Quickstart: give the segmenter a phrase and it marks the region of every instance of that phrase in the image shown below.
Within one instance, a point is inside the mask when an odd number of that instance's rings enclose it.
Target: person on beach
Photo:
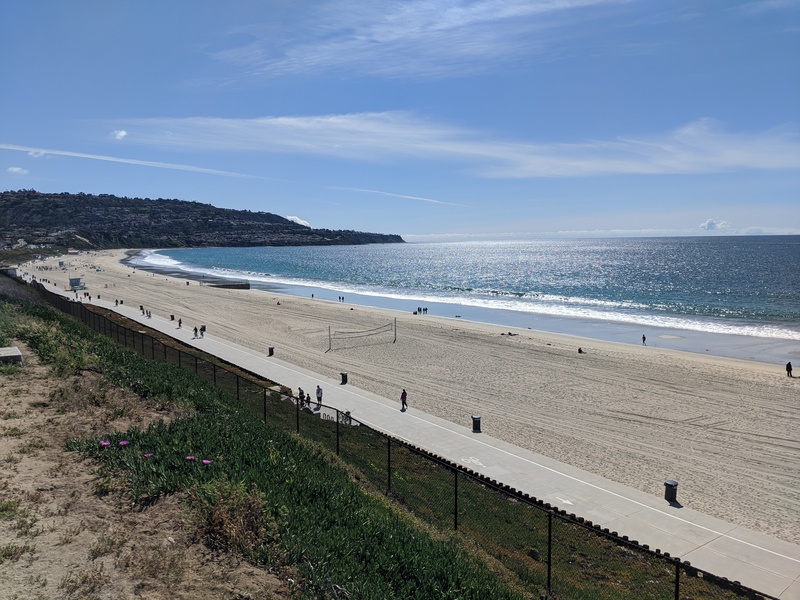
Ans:
[[[405,411],[407,408],[407,393],[405,389],[403,389],[401,395],[401,411]]]
[[[316,388],[316,392],[317,406],[319,407],[321,406],[323,394],[322,388],[321,388],[318,384]]]
[[[787,376],[791,378],[792,376],[793,378],[792,371],[792,366],[791,362],[787,362],[786,367]]]
[[[643,333],[642,338],[642,344],[646,346],[646,337]]]
[[[194,334],[194,338],[197,338],[198,336],[198,329],[195,325],[193,332]]]
[[[182,320],[183,319],[179,318],[178,323],[178,328],[180,329],[182,325]]]

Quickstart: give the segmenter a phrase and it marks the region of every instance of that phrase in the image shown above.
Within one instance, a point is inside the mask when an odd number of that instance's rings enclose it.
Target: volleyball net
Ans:
[[[393,321],[387,324],[370,329],[364,330],[334,330],[329,326],[328,330],[329,336],[329,344],[328,351],[332,350],[335,342],[339,342],[341,346],[348,340],[356,340],[360,338],[365,338],[379,336],[385,337],[387,342],[391,338],[392,343],[396,343],[397,333],[396,318]]]

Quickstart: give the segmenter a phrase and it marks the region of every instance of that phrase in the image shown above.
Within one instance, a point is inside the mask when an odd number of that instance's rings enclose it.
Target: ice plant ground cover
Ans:
[[[304,578],[298,589],[303,597],[414,598],[522,598],[452,539],[435,539],[382,499],[368,495],[334,457],[320,449],[304,444],[293,435],[266,426],[235,406],[223,393],[185,371],[141,358],[50,309],[26,304],[17,318],[0,323],[0,327],[10,327],[10,336],[25,339],[56,372],[68,373],[80,368],[100,371],[109,385],[120,385],[157,404],[185,404],[192,409],[167,424],[161,420],[143,430],[110,431],[98,437],[70,441],[68,449],[96,458],[99,479],[123,485],[142,510],[168,494],[182,494],[198,534],[211,546],[233,548],[258,565],[295,564]]]

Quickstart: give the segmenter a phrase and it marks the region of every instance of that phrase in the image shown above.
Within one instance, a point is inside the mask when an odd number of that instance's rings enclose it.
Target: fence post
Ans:
[[[238,404],[240,401],[240,378],[237,373],[236,376],[236,398]]]
[[[300,403],[299,399],[295,402],[296,408],[296,433],[300,434]],[[320,413],[320,417],[321,419],[321,415]]]
[[[391,438],[387,436],[387,494],[391,492]]]
[[[457,469],[453,469],[454,475],[454,530],[458,532],[458,476],[459,474]]]
[[[340,454],[340,419],[341,417],[339,409],[336,409],[336,455],[339,456]]]
[[[178,350],[178,364],[179,368],[182,368],[182,351]]]
[[[213,382],[216,387],[217,384],[217,374],[216,363],[213,363],[212,361],[213,369]],[[266,417],[265,420],[266,422]]]
[[[674,596],[675,600],[680,600],[680,571],[681,563],[679,559],[676,559],[675,562],[676,569],[675,576],[675,585]]]
[[[548,597],[552,594],[551,583],[552,554],[552,531],[553,511],[548,511],[548,538],[547,561],[547,581],[546,588]]]
[[[151,359],[155,360],[154,359],[154,343],[155,341],[153,337],[151,336],[150,335],[151,343]]]
[[[195,355],[194,359],[195,363],[195,373],[197,376],[198,372],[198,357]]]

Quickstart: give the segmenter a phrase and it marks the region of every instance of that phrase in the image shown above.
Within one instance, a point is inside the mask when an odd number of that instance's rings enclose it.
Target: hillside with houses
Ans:
[[[399,235],[340,230],[314,229],[271,213],[218,208],[209,204],[171,199],[146,199],[77,193],[44,193],[33,190],[0,192],[0,249],[60,246],[82,250],[107,248],[234,247],[306,245],[343,245],[405,242]]]

